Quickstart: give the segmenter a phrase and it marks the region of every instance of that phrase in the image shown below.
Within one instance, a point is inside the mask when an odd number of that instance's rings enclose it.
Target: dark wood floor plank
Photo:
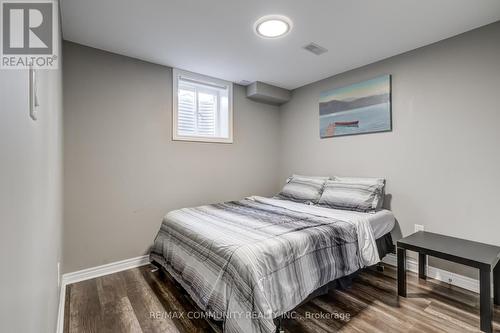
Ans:
[[[71,296],[71,291],[72,285],[67,285],[65,291],[65,310],[69,312],[70,312]],[[69,331],[69,321],[70,317],[69,315],[65,315],[64,317],[63,326],[63,331],[64,333],[68,333]]]
[[[287,332],[309,332],[328,333],[329,330],[322,327],[322,323],[318,321],[307,319],[307,312],[312,310],[310,304],[305,304],[296,310],[296,319],[292,320],[286,319],[282,322]]]
[[[469,329],[476,330],[480,323],[479,314],[475,311],[473,313],[466,311],[460,309],[440,301],[435,300],[431,304],[425,311],[434,315],[447,321],[455,322],[456,324],[464,327],[464,329]],[[494,322],[493,324],[496,329],[500,330],[500,323]]]
[[[398,297],[395,291],[393,295],[382,292],[375,292],[365,285],[356,283],[348,290],[344,292],[350,295],[354,298],[364,300],[372,306],[380,306],[386,313],[392,313],[396,316],[400,316],[409,322],[415,324],[418,322],[432,326],[446,332],[455,332],[460,331],[460,327],[450,322],[444,322],[435,317],[430,315],[424,311],[427,306],[424,304],[431,304],[424,300],[423,306],[419,299],[411,299]]]
[[[116,332],[125,333],[141,333],[143,332],[137,319],[128,297],[116,298],[115,301],[111,303],[106,303],[103,308],[104,326],[102,332],[107,333],[112,333]]]
[[[306,303],[294,310],[295,318],[283,320],[284,331],[288,333],[372,333],[398,332],[405,333],[444,333],[479,332],[479,323],[478,294],[431,279],[423,280],[410,271],[407,275],[408,289],[408,298],[397,297],[396,268],[386,265],[386,269],[382,272],[366,269],[353,280],[352,287],[344,290],[333,290]],[[151,311],[166,314],[200,311],[190,298],[168,274],[151,271],[151,265],[138,268],[67,286],[65,308],[65,333],[123,332],[128,333],[149,333],[160,332],[164,333],[221,332],[220,324],[211,320],[167,317],[151,318]],[[494,331],[500,333],[500,307],[496,306],[494,310]],[[350,316],[349,320],[341,320],[331,314],[342,314]],[[311,314],[326,314],[326,316],[311,316]]]
[[[72,286],[70,298],[69,319],[69,332],[94,333],[98,333],[103,332],[103,327],[104,319],[102,315],[101,307],[97,290],[96,279],[79,282],[78,285]]]
[[[309,303],[320,305],[316,308],[312,312],[323,313],[349,313],[349,322],[338,321],[342,324],[342,327],[347,324],[353,328],[365,332],[383,333],[391,330],[387,322],[381,322],[374,312],[373,309],[367,306],[360,311],[356,312],[346,308],[338,306],[337,302],[322,302],[319,300],[314,300]],[[323,319],[322,321],[327,321]]]
[[[144,332],[169,332],[176,333],[180,332],[171,319],[164,315],[164,308],[153,291],[146,282],[139,268],[138,268],[123,272],[123,275],[126,286],[127,294],[135,313],[141,327]]]
[[[365,309],[358,313],[369,315],[363,318],[356,314],[354,311],[350,310],[350,303],[354,303],[352,298],[347,297],[347,294],[338,293],[336,297],[334,296],[323,301],[322,309],[326,311],[333,310],[339,312],[343,311],[351,314],[354,318],[358,320],[361,318],[384,332],[393,331],[400,329],[408,329],[412,326],[410,322],[402,318],[400,314],[386,310],[388,309],[380,306],[375,303],[367,304]],[[316,303],[322,301],[321,298],[317,300],[312,301]],[[328,294],[332,296],[332,293]]]
[[[127,297],[127,294],[125,282],[123,279],[123,273],[119,271],[119,273],[103,276],[96,279],[97,289],[100,303],[102,307],[103,307],[110,303],[117,303],[123,298]]]
[[[103,319],[103,332],[116,332],[131,333],[133,332],[142,333],[142,330],[136,317],[129,299],[128,298],[126,284],[123,277],[124,273],[120,271],[119,273],[103,276],[96,279],[97,290]]]

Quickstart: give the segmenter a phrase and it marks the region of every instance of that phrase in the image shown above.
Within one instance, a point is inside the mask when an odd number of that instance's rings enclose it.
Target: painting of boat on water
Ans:
[[[388,131],[392,131],[391,104],[391,79],[390,75],[383,75],[369,80],[333,90],[322,92],[320,95],[319,107],[320,129],[320,138],[326,138],[340,136]]]

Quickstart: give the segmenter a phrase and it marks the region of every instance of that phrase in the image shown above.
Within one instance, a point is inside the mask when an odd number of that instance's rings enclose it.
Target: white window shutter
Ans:
[[[195,91],[182,88],[180,88],[178,94],[178,133],[181,135],[192,135],[196,134],[196,95]]]
[[[217,101],[217,96],[213,94],[202,93],[198,93],[198,116],[197,120],[198,122],[197,131],[198,135],[203,136],[216,136],[216,123]]]

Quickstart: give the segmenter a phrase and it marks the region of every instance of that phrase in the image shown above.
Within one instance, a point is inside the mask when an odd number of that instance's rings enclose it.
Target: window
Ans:
[[[232,122],[232,83],[225,81],[189,72],[173,69],[173,140],[196,141],[209,142],[232,143],[233,139]]]

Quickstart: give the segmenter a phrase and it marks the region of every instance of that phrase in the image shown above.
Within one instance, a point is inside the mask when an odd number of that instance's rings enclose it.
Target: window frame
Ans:
[[[173,102],[172,117],[172,140],[177,141],[199,142],[214,143],[233,143],[233,83],[228,81],[223,80],[204,75],[178,69],[174,68],[172,74],[173,83],[172,86],[172,98]],[[203,136],[181,135],[178,132],[178,97],[179,79],[182,78],[195,83],[227,88],[228,94],[228,137]],[[216,126],[220,126],[220,122],[216,122]],[[221,113],[219,108],[217,114]]]

